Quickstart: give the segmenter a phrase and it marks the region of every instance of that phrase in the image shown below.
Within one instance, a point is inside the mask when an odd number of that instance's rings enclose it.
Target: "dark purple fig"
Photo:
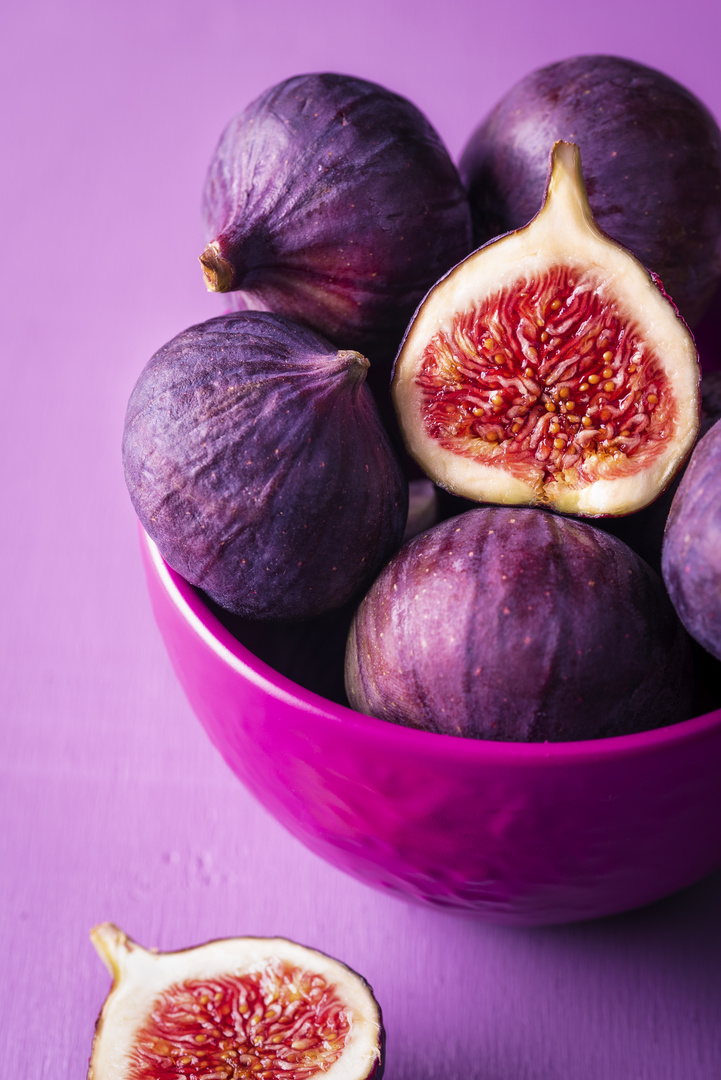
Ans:
[[[351,627],[346,656],[346,686],[350,702],[357,710],[397,723],[451,735],[509,741],[576,740],[628,733],[673,723],[689,716],[693,687],[689,641],[656,574],[623,543],[589,525],[535,509],[478,508],[447,521],[408,542],[386,566],[362,602]]]
[[[208,245],[200,258],[209,290],[233,291],[237,306],[276,311],[314,327],[340,346],[358,349],[375,359],[392,359],[406,325],[420,299],[437,278],[471,249],[471,222],[467,198],[456,169],[435,130],[419,110],[408,101],[376,84],[339,74],[309,74],[288,79],[264,93],[228,124],[211,164],[204,193],[204,217]]]
[[[662,563],[663,576],[671,599],[684,625],[696,641],[717,659],[721,659],[721,422],[716,422],[697,444],[674,498],[668,518],[663,542]]]
[[[315,332],[269,313],[251,312],[222,316],[186,330],[158,351],[141,374],[128,405],[123,442],[125,477],[137,516],[170,565],[224,608],[252,618],[309,619],[344,604],[370,581],[401,541],[407,513],[407,481],[383,428],[364,380],[369,362],[358,353],[336,350]]]
[[[539,210],[543,199],[548,151],[556,140],[572,141],[580,146],[590,205],[600,228],[629,249],[660,278],[684,317],[692,326],[699,318],[721,276],[721,131],[705,106],[685,88],[658,71],[619,57],[591,55],[564,60],[531,73],[507,93],[469,140],[460,160],[460,171],[469,191],[477,242],[522,226]]]

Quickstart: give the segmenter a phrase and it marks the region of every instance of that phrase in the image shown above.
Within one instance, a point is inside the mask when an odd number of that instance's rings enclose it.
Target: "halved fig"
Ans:
[[[454,268],[427,295],[410,325],[395,364],[391,391],[408,451],[437,484],[472,500],[516,505],[531,504],[589,516],[629,513],[648,504],[665,488],[693,445],[699,422],[699,364],[693,338],[656,278],[629,252],[603,233],[594,221],[586,195],[578,146],[560,141],[553,146],[546,197],[542,209],[526,227],[485,245]]]
[[[246,937],[218,940],[190,949],[167,953],[145,950],[109,921],[94,928],[90,937],[114,979],[97,1024],[87,1080],[172,1080],[204,1078],[215,1080],[278,1080],[306,1080],[323,1075],[324,1080],[380,1080],[383,1070],[384,1035],[380,1010],[368,983],[346,966],[322,953],[281,938],[266,939]]]

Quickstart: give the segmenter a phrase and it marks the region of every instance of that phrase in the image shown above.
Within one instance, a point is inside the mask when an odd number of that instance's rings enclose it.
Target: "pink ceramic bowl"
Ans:
[[[332,864],[375,887],[420,902],[506,924],[529,925],[594,918],[646,904],[694,882],[721,865],[721,710],[673,726],[634,735],[575,743],[523,744],[473,741],[407,729],[359,714],[304,690],[266,665],[227,631],[193,587],[168,567],[144,533],[142,543],[153,610],[178,677],[204,728],[233,771],[269,811],[301,841]]]

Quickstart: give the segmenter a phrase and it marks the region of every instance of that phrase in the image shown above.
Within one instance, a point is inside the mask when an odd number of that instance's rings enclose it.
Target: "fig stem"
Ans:
[[[550,159],[549,175],[542,213],[549,220],[554,216],[559,218],[560,222],[567,222],[571,216],[579,229],[589,229],[598,234],[599,230],[590,208],[582,169],[580,149],[576,144],[558,140],[553,146]]]
[[[234,273],[232,264],[221,255],[218,241],[211,241],[207,246],[199,258],[202,267],[207,289],[211,292],[231,292]]]
[[[338,361],[346,364],[350,375],[360,384],[364,382],[371,362],[359,352],[352,350],[339,350],[337,354]]]
[[[91,940],[103,962],[113,978],[117,980],[120,974],[120,956],[122,951],[129,953],[137,947],[126,934],[111,922],[105,922],[94,927],[90,933]]]

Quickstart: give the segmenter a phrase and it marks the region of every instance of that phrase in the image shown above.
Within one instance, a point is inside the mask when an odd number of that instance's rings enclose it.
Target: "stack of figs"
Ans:
[[[168,563],[202,592],[226,625],[270,664],[311,690],[382,719],[443,734],[502,740],[575,740],[628,733],[679,721],[721,705],[721,430],[712,387],[704,397],[693,333],[721,280],[721,133],[709,112],[690,92],[657,71],[610,56],[582,56],[535,71],[510,91],[472,135],[456,167],[432,125],[412,103],[373,83],[337,74],[300,75],[268,90],[228,124],[209,168],[203,203],[207,244],[200,258],[207,288],[229,294],[227,313],[184,331],[157,352],[142,371],[128,405],[123,441],[126,480],[136,514]]]

